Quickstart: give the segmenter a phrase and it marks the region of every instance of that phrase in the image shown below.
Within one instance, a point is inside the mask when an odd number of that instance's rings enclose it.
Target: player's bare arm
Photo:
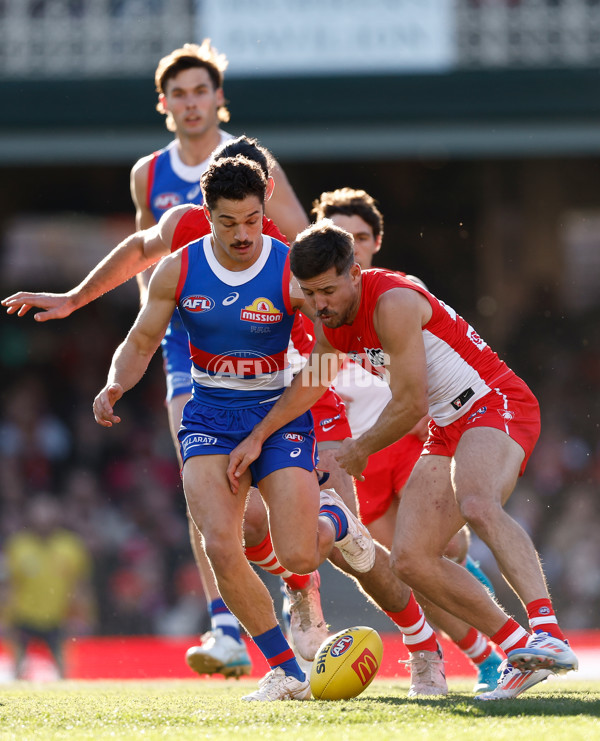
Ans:
[[[25,315],[31,308],[36,307],[45,310],[34,315],[34,319],[39,322],[64,318],[107,292],[120,285],[155,263],[162,257],[169,254],[175,229],[181,217],[190,208],[189,204],[169,210],[157,225],[129,236],[118,245],[94,268],[79,285],[63,294],[18,292],[6,298],[2,302],[9,314],[15,313],[19,316]]]
[[[155,218],[151,210],[148,205],[148,177],[153,155],[149,155],[137,161],[131,171],[130,178],[130,189],[131,197],[135,207],[135,218],[136,228],[138,231],[148,229],[156,224]],[[137,274],[136,277],[140,294],[140,304],[144,301],[152,271],[148,266],[145,271]]]
[[[136,230],[142,230],[148,228],[154,225],[156,221],[148,205],[148,194],[147,190],[148,182],[149,170],[153,155],[149,155],[142,158],[136,162],[131,171],[130,178],[130,192],[135,208]]]
[[[266,204],[265,210],[267,217],[273,220],[291,244],[295,239],[298,233],[309,225],[309,220],[287,178],[282,168],[276,163],[270,171],[275,184],[273,192]]]
[[[112,361],[105,386],[94,400],[93,409],[96,422],[103,426],[108,427],[120,422],[120,418],[114,414],[114,405],[123,394],[137,384],[144,374],[152,357],[158,348],[166,330],[176,305],[175,297],[181,262],[180,253],[166,258],[160,263],[151,280],[146,300],[124,342],[117,348]]]
[[[384,293],[378,301],[374,316],[374,325],[382,344],[382,348],[387,358],[387,371],[392,397],[372,427],[355,440],[346,439],[336,454],[336,459],[348,473],[361,480],[369,455],[386,447],[412,430],[428,412],[427,377],[425,350],[422,334],[422,327],[432,314],[428,301],[415,291],[399,288]]]
[[[230,460],[227,473],[232,491],[237,493],[238,481],[248,467],[260,454],[264,441],[277,430],[312,407],[331,384],[342,364],[344,355],[332,347],[324,337],[322,332],[316,328],[316,342],[312,354],[304,368],[294,379],[271,410],[253,430],[230,454]]]

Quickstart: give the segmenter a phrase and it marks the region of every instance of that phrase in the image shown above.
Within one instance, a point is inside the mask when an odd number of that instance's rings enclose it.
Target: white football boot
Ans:
[[[507,659],[516,667],[522,671],[534,671],[538,669],[546,669],[558,674],[578,669],[578,659],[568,643],[552,636],[545,632],[531,634],[525,647],[507,652]]]
[[[496,688],[492,691],[477,695],[474,699],[479,701],[502,700],[511,699],[515,698],[528,689],[548,678],[552,673],[550,670],[542,669],[535,671],[521,671],[505,660],[500,666],[498,671],[502,672]]]
[[[291,636],[294,648],[306,662],[312,662],[320,646],[329,636],[327,625],[323,615],[320,598],[320,576],[318,571],[314,571],[310,576],[310,583],[305,589],[293,590],[285,585],[285,593],[289,601],[289,623]]]
[[[335,546],[339,549],[342,555],[351,568],[361,574],[370,571],[373,567],[376,555],[374,543],[368,530],[345,504],[340,496],[332,489],[321,490],[320,505],[334,505],[341,509],[346,516],[348,524],[348,532],[342,539],[335,542]]]
[[[411,668],[411,683],[407,697],[417,697],[443,695],[449,694],[445,675],[443,654],[439,643],[437,651],[419,651],[411,653],[409,661],[403,662]]]
[[[221,674],[227,677],[238,677],[251,674],[252,665],[244,642],[238,642],[232,637],[224,633],[220,627],[206,633],[202,636],[200,645],[190,647],[186,653],[186,661],[192,670],[201,675],[208,674]]]
[[[295,700],[307,700],[311,698],[310,682],[307,677],[303,682],[290,675],[286,675],[284,671],[281,667],[277,667],[269,672],[259,681],[259,688],[254,692],[241,698],[246,701],[272,701]]]

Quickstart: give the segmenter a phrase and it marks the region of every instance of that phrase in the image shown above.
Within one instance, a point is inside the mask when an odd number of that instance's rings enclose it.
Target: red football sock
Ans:
[[[250,562],[270,573],[281,576],[284,582],[294,591],[306,588],[310,581],[310,574],[306,575],[297,575],[292,573],[283,567],[279,562],[273,548],[270,533],[269,532],[258,546],[250,546],[245,548],[245,555]]]
[[[530,634],[512,618],[509,618],[499,631],[490,638],[497,645],[506,653],[514,649],[525,647]]]
[[[427,622],[422,609],[411,592],[410,598],[406,607],[401,612],[392,612],[386,611],[386,613],[400,629],[403,635],[403,641],[410,653],[421,651],[437,651],[438,644],[434,631]]]
[[[564,641],[565,637],[558,625],[556,617],[550,599],[543,599],[533,600],[526,606],[529,622],[532,632],[546,632],[554,637]]]
[[[482,663],[493,652],[493,645],[486,636],[474,628],[470,628],[465,638],[455,642],[458,647],[470,658],[473,663],[477,665]]]

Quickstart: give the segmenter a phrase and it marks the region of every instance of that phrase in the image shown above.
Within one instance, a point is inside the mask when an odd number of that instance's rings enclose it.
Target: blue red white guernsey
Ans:
[[[170,144],[153,154],[148,173],[147,194],[147,204],[157,222],[166,211],[173,207],[188,203],[203,204],[203,198],[200,186],[200,178],[207,168],[210,161],[210,156],[198,165],[192,166],[184,165],[178,153],[177,142],[175,138]],[[221,144],[232,137],[229,133],[221,131]]]
[[[291,380],[292,370],[287,354],[294,314],[290,299],[289,248],[281,242],[263,234],[262,254],[255,263],[244,271],[232,272],[223,268],[213,254],[210,234],[182,248],[181,274],[176,293],[179,310],[189,337],[189,349],[192,361],[193,395],[184,408],[182,424],[178,434],[183,462],[194,456],[227,454],[249,434],[257,423],[266,415]],[[312,414],[306,412],[270,436],[263,445],[261,455],[250,467],[252,479],[256,484],[275,470],[296,466],[313,472],[317,462]]]
[[[286,356],[294,315],[290,299],[289,248],[281,242],[264,235],[261,255],[253,265],[242,271],[228,271],[215,259],[209,234],[183,248],[181,273],[176,295],[178,308],[189,337],[194,399],[204,404],[223,406],[249,407],[279,396],[291,380],[291,369]]]
[[[199,205],[203,204],[203,197],[200,185],[200,178],[207,168],[210,161],[210,156],[198,165],[190,166],[183,163],[178,152],[177,141],[173,140],[166,147],[153,153],[148,172],[147,193],[147,205],[157,222],[167,210],[176,206],[189,203]],[[190,371],[187,336],[176,309],[161,344],[167,382],[167,400],[179,394],[189,395],[191,391]],[[222,130],[220,144],[233,137]]]
[[[426,354],[429,401],[429,414],[439,427],[449,425],[461,417],[501,381],[505,382],[516,375],[482,339],[470,325],[451,308],[416,283],[394,272],[381,269],[369,269],[362,272],[362,295],[358,313],[352,324],[334,328],[322,327],[326,337],[333,346],[347,353],[350,358],[375,375],[385,376],[385,356],[373,324],[373,317],[377,301],[382,294],[396,288],[407,288],[421,293],[429,302],[433,311],[431,320],[422,328]]]

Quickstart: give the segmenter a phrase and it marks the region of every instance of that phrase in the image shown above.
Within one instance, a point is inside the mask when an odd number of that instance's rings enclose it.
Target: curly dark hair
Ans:
[[[200,180],[206,206],[212,211],[216,206],[219,199],[224,198],[229,200],[240,201],[251,195],[256,195],[263,204],[266,199],[267,180],[259,164],[241,155],[237,155],[233,157],[228,157],[211,162]]]

